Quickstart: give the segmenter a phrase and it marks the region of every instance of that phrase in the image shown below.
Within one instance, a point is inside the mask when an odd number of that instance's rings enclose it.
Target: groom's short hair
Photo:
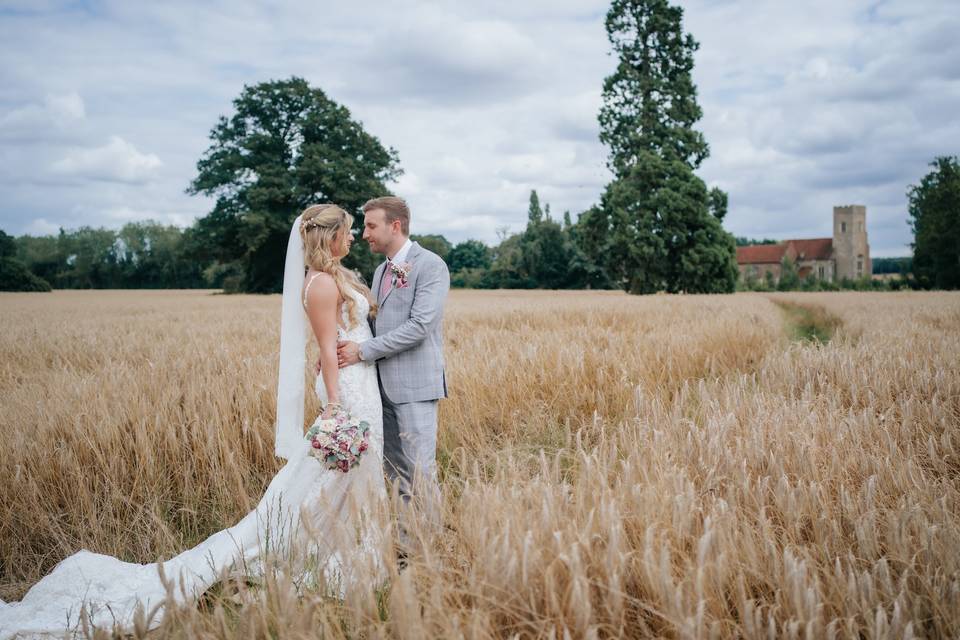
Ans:
[[[364,213],[374,209],[381,209],[385,212],[385,216],[388,224],[398,220],[401,222],[401,230],[403,234],[409,236],[410,211],[405,201],[401,198],[393,196],[385,196],[371,199],[364,204],[362,208]]]

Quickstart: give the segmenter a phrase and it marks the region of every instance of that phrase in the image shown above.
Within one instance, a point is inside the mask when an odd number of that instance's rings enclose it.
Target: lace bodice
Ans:
[[[375,366],[373,362],[362,361],[356,364],[339,369],[338,381],[339,399],[345,409],[356,416],[370,416],[379,423],[382,421],[382,410]],[[356,304],[355,311],[359,322],[352,327],[346,304],[342,305],[340,322],[338,326],[338,340],[362,343],[374,336],[367,320],[370,310],[370,304],[366,297],[359,292],[349,288],[348,293]],[[327,394],[322,374],[316,376],[315,391],[318,397],[324,404],[327,400]],[[383,451],[382,432],[378,430],[373,436],[371,445],[380,457]],[[318,274],[313,274],[304,287],[304,305],[306,311],[306,294],[313,280]]]
[[[372,331],[367,321],[370,311],[370,304],[367,298],[359,292],[351,289],[349,293],[355,302],[355,314],[358,319],[357,326],[351,326],[351,322],[346,304],[343,305],[341,311],[341,320],[342,326],[338,326],[338,338],[341,340],[350,340],[358,343],[373,337]],[[348,327],[346,330],[342,327]]]

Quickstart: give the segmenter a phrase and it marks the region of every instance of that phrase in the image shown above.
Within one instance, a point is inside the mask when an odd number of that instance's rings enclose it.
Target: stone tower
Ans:
[[[835,206],[833,210],[833,251],[835,263],[835,276],[837,280],[844,278],[856,279],[865,276],[869,277],[872,273],[872,264],[870,258],[866,227],[866,207],[862,205],[848,205],[846,206]]]

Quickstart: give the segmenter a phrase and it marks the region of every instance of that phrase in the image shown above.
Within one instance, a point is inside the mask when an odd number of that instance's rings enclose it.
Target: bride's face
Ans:
[[[341,258],[348,254],[353,241],[353,235],[350,228],[343,226],[338,232],[333,243],[332,242],[331,252],[334,257]]]

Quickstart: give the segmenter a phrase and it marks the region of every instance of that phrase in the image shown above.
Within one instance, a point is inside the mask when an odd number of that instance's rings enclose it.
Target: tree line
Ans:
[[[23,280],[25,285],[21,290],[149,288],[215,288],[235,292],[244,291],[246,282],[241,270],[210,256],[196,226],[181,229],[175,226],[146,221],[128,223],[118,230],[86,227],[70,231],[61,229],[58,235],[11,237],[0,230],[0,254],[6,266],[3,275],[4,281]],[[541,208],[537,191],[531,191],[527,224],[522,232],[505,237],[494,247],[473,239],[454,244],[440,234],[412,235],[413,239],[437,254],[449,264],[453,286],[467,288],[538,288],[561,289],[612,288],[600,267],[588,258],[578,243],[574,225],[566,212],[563,222],[551,219],[549,204]]]
[[[243,285],[238,276],[214,261],[204,259],[192,230],[148,221],[127,223],[120,230],[84,228],[71,231],[61,230],[59,235],[10,237],[0,230],[0,281],[22,280],[22,290],[45,291],[50,289],[187,288],[210,288],[240,291]],[[459,288],[497,289],[501,288],[596,289],[615,288],[600,265],[591,260],[577,240],[576,227],[567,211],[557,220],[552,219],[549,204],[542,206],[536,190],[530,193],[527,225],[522,232],[506,236],[494,247],[473,239],[454,244],[440,234],[412,235],[413,239],[445,260],[450,270],[452,286]],[[913,260],[909,258],[873,258],[873,274],[900,275],[902,280],[828,283],[800,278],[793,263],[782,264],[782,276],[778,282],[756,279],[738,283],[739,290],[815,290],[917,288],[922,286],[912,274]],[[737,244],[766,243],[737,237]]]
[[[74,230],[62,230],[56,235],[39,237],[26,235],[14,239],[2,233],[11,257],[23,265],[35,276],[54,288],[75,289],[150,288],[181,288],[220,287],[216,274],[208,270],[210,265],[201,260],[192,229],[183,230],[175,226],[146,221],[129,223],[118,229],[82,227]]]

